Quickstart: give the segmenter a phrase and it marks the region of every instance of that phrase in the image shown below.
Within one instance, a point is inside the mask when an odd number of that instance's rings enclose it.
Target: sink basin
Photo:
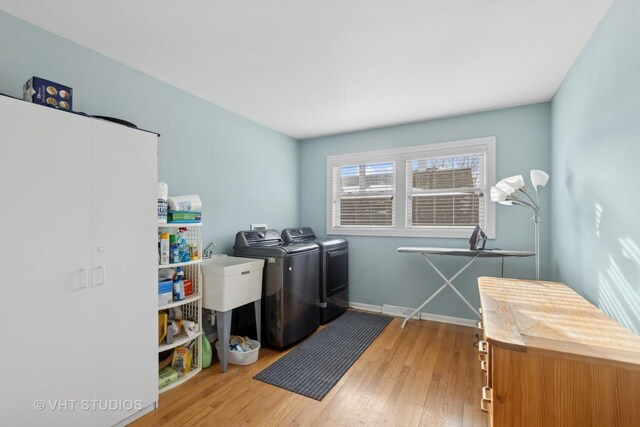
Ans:
[[[260,299],[262,295],[262,280],[264,259],[245,258],[228,256],[215,256],[205,260],[200,264],[203,278],[203,307],[209,309],[217,311],[228,311],[232,309]]]

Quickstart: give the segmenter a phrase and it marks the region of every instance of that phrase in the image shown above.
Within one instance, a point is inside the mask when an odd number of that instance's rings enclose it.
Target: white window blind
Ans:
[[[457,227],[474,226],[479,223],[484,229],[485,223],[484,202],[480,199],[485,192],[485,154],[480,154],[426,159],[414,159],[406,161],[407,193],[407,227]]]
[[[379,162],[333,167],[334,198],[333,221],[334,227],[393,227],[395,223],[394,197],[395,193],[395,162]]]

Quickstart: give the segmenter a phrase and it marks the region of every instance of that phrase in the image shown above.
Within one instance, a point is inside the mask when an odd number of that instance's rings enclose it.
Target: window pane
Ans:
[[[388,163],[378,163],[344,166],[339,168],[339,172],[340,192],[344,193],[363,192],[393,191],[394,187],[394,163],[386,162]]]
[[[345,226],[393,226],[393,200],[391,196],[383,197],[368,197],[342,197],[340,200],[340,225]]]
[[[480,193],[484,192],[484,164],[485,158],[483,154],[476,155],[464,155],[441,158],[411,160],[407,162],[407,176],[410,195],[407,206],[407,223],[411,226],[428,226],[467,227],[479,224],[484,227],[484,202],[480,197]]]
[[[479,195],[473,194],[454,194],[450,195],[421,195],[412,197],[412,224],[415,226],[472,226],[480,223],[480,199]]]
[[[422,190],[445,189],[477,187],[481,187],[482,167],[483,156],[457,156],[445,158],[414,160],[410,162],[411,168],[410,172],[412,176],[412,186],[414,190]]]
[[[391,227],[395,224],[394,217],[395,206],[393,200],[395,189],[395,162],[378,162],[344,166],[334,168],[334,179],[336,184],[334,219],[335,226]]]

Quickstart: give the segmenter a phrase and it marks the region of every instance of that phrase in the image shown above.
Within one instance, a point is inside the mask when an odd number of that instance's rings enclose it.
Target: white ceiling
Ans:
[[[271,128],[299,139],[545,101],[550,99],[613,0],[373,0],[184,0],[109,0],[32,0],[28,1],[0,0],[0,6],[4,11]]]

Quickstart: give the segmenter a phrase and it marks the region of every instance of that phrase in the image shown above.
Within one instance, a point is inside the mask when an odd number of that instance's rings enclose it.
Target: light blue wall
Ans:
[[[555,182],[552,193],[552,269],[554,278],[569,284],[593,303],[634,331],[640,334],[640,200],[638,188],[640,184],[640,18],[640,3],[636,0],[616,0],[566,77],[552,103],[552,176]]]
[[[203,242],[217,241],[220,252],[231,252],[235,231],[248,228],[250,223],[268,223],[270,227],[281,228],[298,223],[298,169],[299,143],[295,140],[221,108],[71,42],[47,32],[0,11],[0,92],[22,98],[22,83],[33,75],[71,86],[74,91],[74,110],[90,114],[117,117],[158,132],[162,135],[159,141],[159,177],[168,183],[171,195],[198,193],[203,201]]]
[[[516,174],[524,174],[529,182],[528,172],[534,168],[546,170],[550,167],[550,106],[545,103],[463,116],[308,140],[301,142],[300,181],[301,225],[310,225],[319,234],[326,234],[326,159],[328,155],[442,142],[488,136],[497,136],[497,179]],[[355,302],[376,305],[389,304],[415,308],[443,283],[419,254],[396,254],[396,248],[400,246],[423,246],[468,247],[467,239],[372,237],[346,236],[350,243],[350,298]],[[517,207],[497,206],[497,239],[488,242],[488,246],[518,250],[533,250],[534,242],[530,211]],[[476,276],[481,275],[500,275],[500,264],[499,260],[477,260],[457,281],[460,290],[475,307],[479,305]],[[473,313],[448,289],[423,310],[435,314],[474,319]],[[542,246],[541,277],[548,278],[549,254],[548,193],[542,193],[543,207],[541,237]],[[505,276],[520,278],[535,278],[534,258],[522,259],[506,259],[505,264]],[[466,260],[452,257],[439,257],[435,261],[449,275],[453,274]],[[553,177],[548,186],[553,186]]]

